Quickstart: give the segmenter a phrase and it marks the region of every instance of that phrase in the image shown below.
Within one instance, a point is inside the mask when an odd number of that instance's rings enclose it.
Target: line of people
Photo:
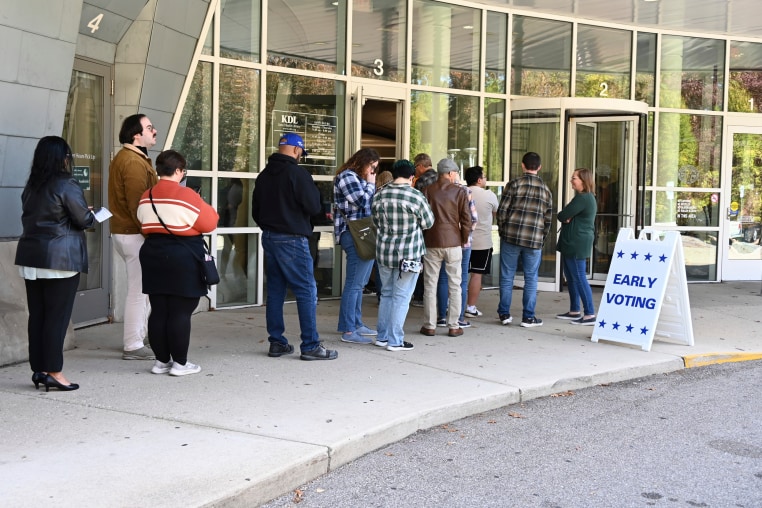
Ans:
[[[448,337],[461,337],[472,319],[484,315],[476,306],[483,276],[490,273],[492,250],[492,220],[496,217],[501,244],[499,321],[505,325],[512,322],[510,311],[514,277],[520,260],[524,276],[522,327],[542,326],[535,314],[536,290],[542,247],[551,227],[552,194],[537,173],[542,168],[539,155],[529,152],[522,158],[523,175],[506,183],[499,205],[495,194],[487,190],[484,169],[478,166],[465,170],[467,187],[458,184],[459,168],[450,158],[438,161],[436,172],[427,153],[394,163],[384,186],[376,189],[377,151],[365,147],[338,168],[334,184],[334,236],[348,258],[337,328],[343,342],[375,344],[390,351],[413,350],[413,344],[405,340],[404,325],[418,280],[423,280],[423,336],[435,336],[437,326],[448,327]],[[186,178],[186,159],[173,149],[159,153],[154,170],[147,150],[156,143],[156,131],[147,116],[139,114],[125,118],[119,136],[123,146],[109,168],[109,205],[113,214],[111,228],[116,252],[125,260],[127,284],[123,360],[155,360],[151,372],[179,376],[201,372],[201,367],[188,361],[192,313],[208,289],[202,278],[201,264],[207,255],[202,235],[214,231],[220,216],[196,191],[181,185]],[[22,195],[22,233],[15,258],[26,285],[29,314],[29,353],[34,385],[68,391],[79,388],[63,375],[63,345],[80,277],[88,268],[84,230],[91,227],[96,219],[72,173],[72,151],[64,139],[49,135],[38,142],[28,182]],[[270,358],[292,354],[282,310],[288,289],[296,299],[300,329],[300,359],[309,361],[337,359],[338,351],[325,348],[319,338],[316,321],[317,293],[309,244],[313,231],[311,219],[322,211],[321,196],[310,175],[298,162],[308,153],[301,136],[285,132],[256,182],[252,197],[252,218],[262,230],[267,292],[266,317]],[[596,206],[591,171],[578,168],[571,179],[576,197],[557,215],[562,224],[558,245],[569,286],[570,310],[556,317],[584,325],[595,324],[595,311],[585,273],[586,259],[592,247]],[[362,320],[362,293],[375,263],[358,255],[346,222],[370,216],[377,231],[376,262],[380,298],[377,328],[371,328]]]

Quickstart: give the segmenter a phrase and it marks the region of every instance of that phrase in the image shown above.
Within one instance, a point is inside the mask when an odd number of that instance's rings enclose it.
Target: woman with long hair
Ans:
[[[346,255],[346,266],[345,283],[340,305],[338,327],[342,341],[363,344],[372,343],[377,332],[364,324],[362,320],[362,305],[363,289],[369,278],[373,265],[373,260],[366,260],[359,257],[347,225],[348,221],[364,218],[370,216],[372,199],[375,193],[375,174],[380,158],[378,153],[373,148],[363,148],[351,156],[337,171],[334,183],[334,234],[336,243],[340,244]]]
[[[148,322],[148,336],[156,358],[151,373],[181,376],[201,372],[201,367],[187,360],[191,329],[191,317],[201,297],[207,294],[208,288],[203,279],[201,264],[206,254],[202,234],[211,232],[216,228],[219,218],[218,213],[193,190],[180,184],[186,177],[186,160],[181,154],[173,150],[167,150],[157,155],[156,168],[159,179],[158,184],[143,193],[138,206],[137,215],[146,239],[140,250],[143,292],[148,294],[152,310]]]
[[[572,320],[572,324],[592,326],[596,320],[591,288],[587,279],[586,259],[590,256],[594,239],[594,223],[597,210],[592,172],[584,167],[574,170],[571,180],[571,184],[576,196],[558,213],[558,220],[562,223],[560,235],[557,244],[557,249],[562,255],[564,273],[568,281],[570,300],[570,311],[556,316],[560,319]],[[580,298],[584,313],[580,314]]]
[[[48,392],[51,387],[63,391],[71,391],[79,388],[78,384],[70,383],[63,373],[63,345],[71,316],[80,274],[88,272],[88,260],[84,230],[93,226],[95,218],[88,206],[79,183],[72,176],[72,152],[66,141],[59,136],[46,136],[39,140],[34,153],[30,175],[22,194],[22,235],[18,243],[15,261],[25,282],[29,315],[28,326],[29,360],[33,373],[32,380],[36,388],[42,383]]]

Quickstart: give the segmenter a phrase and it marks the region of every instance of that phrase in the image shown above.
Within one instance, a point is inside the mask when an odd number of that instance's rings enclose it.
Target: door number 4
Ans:
[[[91,33],[95,33],[100,27],[99,25],[103,19],[104,15],[102,12],[101,14],[99,14],[90,21],[87,25],[87,27],[91,29]]]

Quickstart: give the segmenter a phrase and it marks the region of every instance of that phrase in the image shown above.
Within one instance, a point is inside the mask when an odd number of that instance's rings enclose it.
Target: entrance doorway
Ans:
[[[403,128],[404,90],[393,87],[367,84],[358,87],[354,96],[357,100],[352,131],[354,135],[351,153],[362,148],[373,148],[380,154],[378,173],[384,170],[389,170],[396,160],[403,157]]]
[[[618,231],[623,227],[635,228],[637,146],[640,116],[625,116],[601,117],[570,116],[568,120],[568,137],[567,144],[568,161],[564,173],[564,205],[572,199],[574,192],[569,182],[575,169],[588,168],[593,172],[598,209],[595,221],[595,239],[588,266],[588,277],[592,284],[604,285],[607,276]]]
[[[647,104],[635,101],[611,99],[569,98],[542,98],[538,99],[518,99],[511,101],[511,122],[510,179],[521,174],[521,157],[528,151],[538,152],[543,160],[540,175],[554,194],[554,211],[562,209],[574,196],[569,180],[575,168],[584,167],[593,170],[599,207],[596,221],[596,237],[588,266],[588,277],[592,284],[603,285],[607,276],[618,231],[622,227],[638,227],[642,221],[637,211],[642,202],[643,185],[638,185],[637,177],[645,148],[643,138]],[[538,289],[548,291],[560,291],[562,279],[561,259],[555,250],[559,223],[551,225],[551,235],[544,243],[538,281]]]
[[[759,280],[762,275],[762,217],[762,127],[729,126],[726,135],[726,157],[723,186],[724,192],[721,217],[724,223],[721,247],[721,280]]]
[[[109,160],[111,113],[111,67],[87,61],[76,59],[73,70],[67,104],[63,135],[71,147],[73,155],[73,175],[78,181],[84,192],[87,203],[95,209],[103,207],[107,186],[105,167]],[[110,309],[111,268],[111,251],[106,223],[96,223],[93,228],[85,231],[89,264],[88,273],[81,276],[72,314],[72,322],[76,328],[108,320]]]

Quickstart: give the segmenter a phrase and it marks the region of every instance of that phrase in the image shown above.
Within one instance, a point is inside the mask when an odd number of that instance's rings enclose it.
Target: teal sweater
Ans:
[[[558,219],[562,224],[560,235],[557,244],[557,249],[563,256],[578,259],[585,259],[591,255],[595,232],[594,224],[597,207],[595,196],[591,193],[576,193],[574,198],[557,215]],[[572,220],[568,223],[564,223],[568,219]]]

